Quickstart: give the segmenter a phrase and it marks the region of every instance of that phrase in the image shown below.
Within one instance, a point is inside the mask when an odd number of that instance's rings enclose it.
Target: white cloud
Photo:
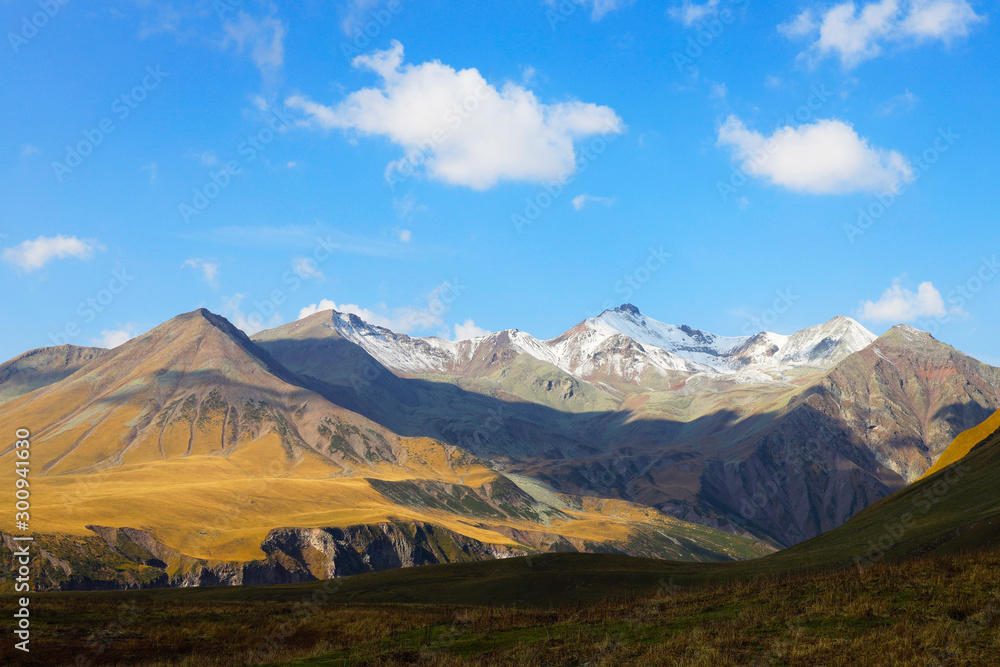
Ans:
[[[245,295],[238,293],[224,300],[221,312],[231,323],[249,336],[254,334],[266,328],[272,328],[280,325],[283,321],[280,315],[275,312],[264,312],[264,310],[273,309],[273,304],[267,300],[265,309],[255,305],[255,309],[248,313],[243,311],[241,305]]]
[[[383,136],[404,149],[404,157],[388,166],[387,179],[395,172],[406,174],[411,167],[435,180],[485,191],[500,181],[550,182],[573,173],[577,167],[574,142],[602,133],[618,134],[624,130],[623,122],[611,108],[573,100],[552,104],[542,104],[530,90],[510,81],[499,89],[487,83],[477,69],[456,70],[437,61],[415,65],[403,64],[403,46],[395,41],[390,49],[355,58],[352,65],[374,71],[380,78],[379,87],[356,90],[335,106],[325,106],[299,94],[288,98],[285,105],[304,114],[303,125],[324,129],[352,130],[367,136]]]
[[[912,2],[910,10],[900,27],[903,33],[919,39],[939,40],[947,43],[956,38],[967,36],[971,26],[985,18],[977,15],[966,0],[926,0],[921,2]]]
[[[435,288],[425,296],[426,303],[419,307],[407,306],[390,309],[384,304],[380,304],[375,311],[356,304],[338,304],[328,298],[300,309],[298,320],[326,310],[336,310],[343,313],[356,315],[370,324],[386,328],[398,333],[412,334],[418,332],[424,332],[435,327],[443,327],[443,315],[449,311],[452,303],[461,290],[446,281]]]
[[[728,89],[725,83],[720,83],[714,82],[710,84],[710,97],[723,100],[727,97]]]
[[[20,155],[23,159],[40,153],[40,150],[36,146],[29,144],[23,144]]]
[[[158,179],[158,162],[152,162],[140,168],[143,171],[149,171],[149,180],[150,184],[155,183]]]
[[[398,236],[400,242],[405,243],[409,243],[412,239],[412,234],[411,230],[403,229],[398,231]]]
[[[616,198],[602,197],[586,194],[582,194],[573,198],[571,202],[574,209],[578,211],[582,210],[590,204],[595,203],[602,204],[606,206],[610,206],[616,203]]]
[[[748,173],[794,191],[818,194],[831,194],[862,191],[882,191],[896,188],[900,183],[912,181],[912,168],[900,153],[870,146],[868,140],[859,136],[850,125],[838,120],[821,120],[800,126],[779,128],[769,137],[748,129],[740,119],[731,115],[719,129],[717,145],[730,147],[733,159]]]
[[[260,71],[265,80],[273,79],[282,66],[284,57],[284,38],[287,28],[281,21],[273,17],[254,18],[241,10],[237,18],[227,20],[222,26],[225,34],[222,44],[224,48],[233,47],[239,53],[249,52],[251,58]]]
[[[218,287],[218,276],[220,268],[219,264],[207,261],[197,258],[188,258],[181,266],[185,268],[189,267],[201,273],[204,281],[213,287]]]
[[[468,340],[487,335],[491,332],[476,325],[472,319],[466,319],[463,324],[456,323],[454,326],[455,336],[455,340]]]
[[[293,258],[292,265],[293,271],[300,277],[304,279],[313,279],[319,281],[325,280],[325,275],[319,268],[318,264],[314,259],[303,256]]]
[[[92,258],[95,251],[104,250],[104,246],[92,240],[81,240],[74,236],[58,235],[54,237],[39,236],[37,239],[25,241],[17,246],[4,249],[2,256],[3,260],[26,272],[31,272],[43,268],[46,264],[55,259],[75,258],[83,260],[88,260]]]
[[[965,314],[961,308],[954,308],[949,311],[938,289],[930,282],[919,283],[916,293],[901,286],[901,280],[898,278],[893,281],[893,285],[884,292],[878,301],[867,301],[862,303],[858,313],[860,319],[878,322],[908,322],[927,317],[940,317]]]
[[[668,15],[674,20],[688,27],[718,13],[719,0],[708,0],[704,3],[693,2],[690,0],[685,0],[679,5],[668,9]]]
[[[91,344],[95,346],[111,349],[119,346],[139,335],[139,330],[134,324],[126,324],[122,329],[102,330],[99,336],[91,339]]]
[[[966,36],[972,25],[985,19],[975,12],[966,0],[883,0],[868,3],[859,8],[854,2],[845,2],[834,6],[818,15],[809,8],[778,27],[780,33],[792,40],[809,38],[814,40],[801,57],[814,63],[827,57],[838,57],[845,68],[852,68],[880,54],[886,45],[912,46],[929,41],[939,41],[947,44],[957,38]]]

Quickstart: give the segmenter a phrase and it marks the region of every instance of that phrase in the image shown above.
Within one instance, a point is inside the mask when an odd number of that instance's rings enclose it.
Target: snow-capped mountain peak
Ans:
[[[475,374],[524,354],[550,364],[584,381],[592,378],[637,384],[650,369],[660,375],[676,372],[691,375],[702,373],[721,375],[737,381],[764,382],[776,380],[789,371],[799,367],[827,368],[876,341],[876,336],[850,317],[838,316],[825,323],[788,335],[764,331],[750,336],[722,336],[683,325],[666,324],[648,317],[632,304],[624,304],[586,320],[554,339],[543,341],[514,328],[463,341],[449,341],[434,337],[416,338],[367,323],[356,315],[330,311],[316,316],[329,318],[324,325],[358,345],[393,371],[416,374],[437,373]]]

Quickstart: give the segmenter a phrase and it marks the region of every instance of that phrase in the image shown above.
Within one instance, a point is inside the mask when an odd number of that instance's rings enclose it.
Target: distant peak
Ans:
[[[891,345],[908,344],[929,344],[933,342],[939,342],[935,337],[928,332],[921,330],[906,324],[898,324],[878,338],[885,344]]]
[[[919,337],[932,337],[930,333],[916,328],[907,324],[899,324],[891,328],[889,332],[897,332],[912,337],[916,336]]]
[[[634,304],[626,303],[614,309],[616,313],[618,312],[631,315],[635,317],[641,316],[642,314],[638,308]]]

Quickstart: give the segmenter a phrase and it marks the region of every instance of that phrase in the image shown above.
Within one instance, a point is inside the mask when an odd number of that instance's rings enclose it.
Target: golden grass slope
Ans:
[[[0,434],[26,428],[31,431],[31,524],[33,533],[91,534],[88,525],[139,528],[188,556],[213,560],[253,560],[264,555],[259,546],[272,529],[337,527],[394,520],[429,522],[486,543],[514,546],[519,543],[508,535],[521,531],[553,533],[580,540],[626,544],[638,533],[671,534],[671,530],[698,542],[704,533],[712,538],[702,556],[724,558],[754,554],[754,542],[659,516],[582,506],[552,519],[529,520],[515,513],[485,521],[473,512],[458,512],[393,502],[373,487],[369,479],[397,482],[416,480],[479,489],[507,481],[465,450],[428,438],[404,438],[310,391],[307,381],[283,367],[222,318],[201,309],[181,316],[99,357],[65,379],[8,402],[0,408]],[[0,480],[9,480],[15,472],[13,446],[0,449]],[[12,515],[0,516],[0,530],[12,532]]]
[[[927,478],[942,469],[964,457],[971,449],[997,431],[1000,427],[1000,411],[997,411],[985,421],[978,425],[959,434],[952,443],[941,455],[934,465],[930,467],[921,479]]]

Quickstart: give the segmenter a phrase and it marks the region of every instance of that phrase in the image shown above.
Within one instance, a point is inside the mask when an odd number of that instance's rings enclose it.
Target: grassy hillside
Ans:
[[[230,589],[181,589],[133,592],[36,594],[31,601],[34,634],[31,655],[14,657],[11,642],[0,644],[0,661],[22,664],[158,665],[171,664],[196,665],[543,665],[797,665],[992,665],[1000,650],[1000,554],[994,549],[964,556],[880,564],[860,572],[849,570],[694,587],[667,578],[652,587],[634,589],[629,598],[579,604],[573,597],[554,597],[548,605],[517,609],[482,598],[475,607],[446,601],[433,604],[375,604],[353,597],[350,581],[327,582],[324,586]],[[573,561],[609,562],[621,559],[578,556]],[[421,568],[426,571],[459,570],[463,567]]]
[[[332,665],[336,664],[433,665],[748,665],[990,665],[1000,653],[1000,497],[995,480],[1000,469],[1000,433],[994,433],[955,464],[874,505],[837,530],[762,560],[722,564],[681,563],[610,555],[550,554],[497,561],[409,568],[299,585],[40,594],[33,596],[33,619],[42,631],[26,664],[50,664],[77,655],[76,664],[159,665],[168,654],[186,665]],[[0,648],[0,660],[12,659],[8,643]]]
[[[926,478],[961,459],[978,444],[1000,429],[1000,411],[998,411],[989,418],[980,424],[959,434],[948,448],[941,455],[935,463],[922,477]]]

